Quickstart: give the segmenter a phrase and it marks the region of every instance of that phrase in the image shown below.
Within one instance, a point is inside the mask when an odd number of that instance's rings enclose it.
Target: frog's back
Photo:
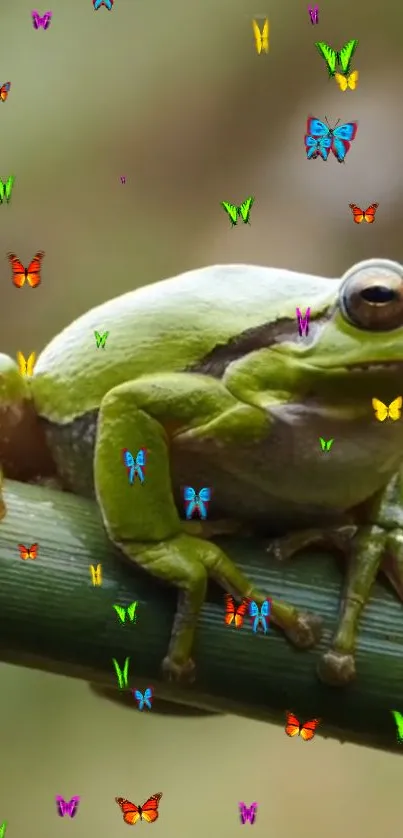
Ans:
[[[286,316],[294,319],[297,305],[302,310],[316,300],[334,297],[336,281],[277,269],[246,265],[219,265],[195,270],[167,280],[138,289],[106,302],[78,318],[50,342],[38,359],[32,380],[33,397],[39,413],[51,420],[67,422],[79,415],[98,408],[105,393],[119,384],[145,374],[178,371],[194,365],[219,345],[223,345],[247,330]],[[97,348],[95,330],[101,335],[109,331],[104,347]]]

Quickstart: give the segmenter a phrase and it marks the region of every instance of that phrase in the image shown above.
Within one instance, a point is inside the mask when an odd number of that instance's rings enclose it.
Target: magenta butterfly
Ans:
[[[35,29],[39,29],[41,27],[46,30],[50,26],[52,16],[52,12],[48,11],[41,17],[37,11],[33,9],[32,14],[33,25]]]
[[[59,816],[63,817],[67,815],[72,818],[76,815],[78,806],[80,800],[80,796],[73,796],[70,801],[65,801],[62,796],[57,795],[55,798]]]

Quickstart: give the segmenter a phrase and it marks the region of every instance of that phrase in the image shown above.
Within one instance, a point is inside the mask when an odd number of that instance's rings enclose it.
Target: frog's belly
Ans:
[[[343,423],[339,416],[332,420],[328,413],[297,406],[283,406],[272,411],[274,423],[271,433],[265,441],[240,447],[226,446],[219,441],[211,439],[195,440],[190,434],[176,439],[173,445],[171,466],[178,504],[180,500],[180,486],[191,485],[196,491],[203,486],[210,486],[212,493],[210,516],[225,516],[244,519],[264,527],[280,529],[310,525],[320,516],[321,520],[336,520],[342,513],[366,500],[386,484],[388,480],[398,469],[403,457],[403,421],[380,423],[370,417],[360,421]],[[322,452],[319,437],[335,440],[329,452]]]

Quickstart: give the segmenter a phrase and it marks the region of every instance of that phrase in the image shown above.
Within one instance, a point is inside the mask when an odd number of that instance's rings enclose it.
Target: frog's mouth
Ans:
[[[396,361],[372,361],[350,364],[346,365],[346,369],[353,371],[360,371],[364,372],[377,371],[381,371],[384,369],[392,372],[396,372],[403,371],[403,360],[401,361],[396,360]]]

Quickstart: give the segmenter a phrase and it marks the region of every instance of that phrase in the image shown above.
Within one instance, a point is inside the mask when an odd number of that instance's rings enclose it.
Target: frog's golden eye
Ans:
[[[362,329],[376,331],[388,331],[403,326],[403,266],[396,262],[388,260],[378,260],[374,259],[361,262],[351,268],[343,278],[339,300],[341,309],[345,317],[354,325]]]

